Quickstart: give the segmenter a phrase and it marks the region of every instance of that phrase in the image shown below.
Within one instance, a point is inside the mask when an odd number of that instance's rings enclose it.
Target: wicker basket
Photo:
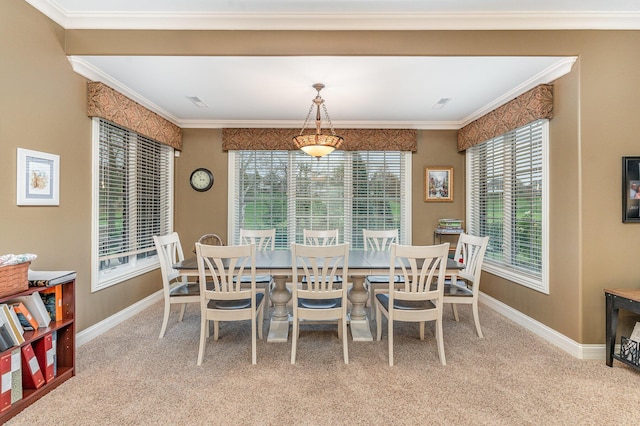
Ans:
[[[19,264],[0,267],[0,297],[8,296],[28,290],[29,287],[28,282],[28,270],[31,262],[25,262]]]

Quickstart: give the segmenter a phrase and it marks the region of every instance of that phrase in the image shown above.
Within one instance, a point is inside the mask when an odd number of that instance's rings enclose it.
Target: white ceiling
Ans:
[[[569,71],[575,58],[543,57],[212,57],[85,56],[69,58],[75,71],[90,79],[104,82],[182,127],[300,127],[316,92],[310,85],[319,81],[327,86],[321,93],[335,127],[387,127],[456,129],[540,83],[550,82]],[[640,29],[640,0],[392,0],[380,1],[358,0],[179,0],[25,0],[65,28],[162,29],[440,29]],[[188,100],[189,95],[199,97],[208,107],[200,109]],[[431,108],[442,98],[452,98],[441,110]]]
[[[154,57],[94,57],[73,57],[75,70],[94,81],[102,81],[183,127],[300,127],[316,94],[313,83],[320,82],[326,85],[321,94],[335,127],[428,128],[457,129],[538,84],[550,82],[570,69],[574,59],[553,57]],[[208,106],[200,109],[187,98],[196,96]],[[434,105],[442,98],[451,98],[443,109],[433,109]]]

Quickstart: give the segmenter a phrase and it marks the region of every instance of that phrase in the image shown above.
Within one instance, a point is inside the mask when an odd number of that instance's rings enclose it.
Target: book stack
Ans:
[[[462,220],[458,219],[439,219],[438,226],[436,229],[436,233],[441,234],[459,234],[463,232],[462,224]]]

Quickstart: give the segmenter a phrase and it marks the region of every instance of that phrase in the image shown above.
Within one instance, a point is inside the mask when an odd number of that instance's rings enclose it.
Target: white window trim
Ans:
[[[403,224],[405,228],[405,233],[404,240],[401,236],[399,244],[412,245],[412,213],[413,209],[412,184],[412,156],[408,154],[405,158],[405,162],[404,166],[406,171],[406,178],[404,184],[404,188],[405,194],[411,194],[403,199],[406,204],[404,207],[405,214],[402,216],[401,221],[407,221]]]
[[[99,169],[99,161],[98,157],[99,153],[99,136],[100,128],[99,119],[94,117],[92,121],[92,191],[91,199],[92,203],[91,238],[91,293],[95,292],[109,287],[143,274],[159,268],[159,260],[157,255],[145,259],[141,261],[135,259],[131,262],[130,267],[104,271],[99,270],[98,250],[99,240]],[[171,184],[168,189],[168,200],[174,200],[174,154],[169,159],[169,172],[168,180]],[[169,222],[170,232],[173,232],[173,204],[169,210]]]
[[[550,294],[549,277],[549,163],[550,165],[548,143],[549,145],[549,123],[548,120],[543,124],[542,137],[542,245],[542,263],[541,278],[533,277],[517,270],[499,265],[486,258],[484,259],[482,270],[508,280],[517,284],[527,287],[545,294]],[[470,155],[467,153],[465,161],[466,177],[466,188],[471,188],[471,166]],[[466,205],[471,206],[471,194],[467,190],[466,197]],[[467,208],[466,219],[467,223],[471,223],[471,213],[469,208]]]

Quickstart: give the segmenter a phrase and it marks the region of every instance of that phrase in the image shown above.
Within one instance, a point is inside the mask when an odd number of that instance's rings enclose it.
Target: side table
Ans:
[[[438,228],[436,228],[433,233],[433,244],[436,245],[436,239],[438,240],[437,244],[441,244],[443,236],[456,237],[455,241],[450,241],[449,257],[452,258],[454,255],[456,248],[457,241],[460,236],[464,231],[462,229],[458,230],[445,230]]]
[[[612,367],[614,358],[629,365],[640,369],[640,367],[618,356],[614,351],[618,321],[618,317],[619,309],[622,308],[635,313],[640,314],[640,289],[605,289],[606,307],[606,365]]]

